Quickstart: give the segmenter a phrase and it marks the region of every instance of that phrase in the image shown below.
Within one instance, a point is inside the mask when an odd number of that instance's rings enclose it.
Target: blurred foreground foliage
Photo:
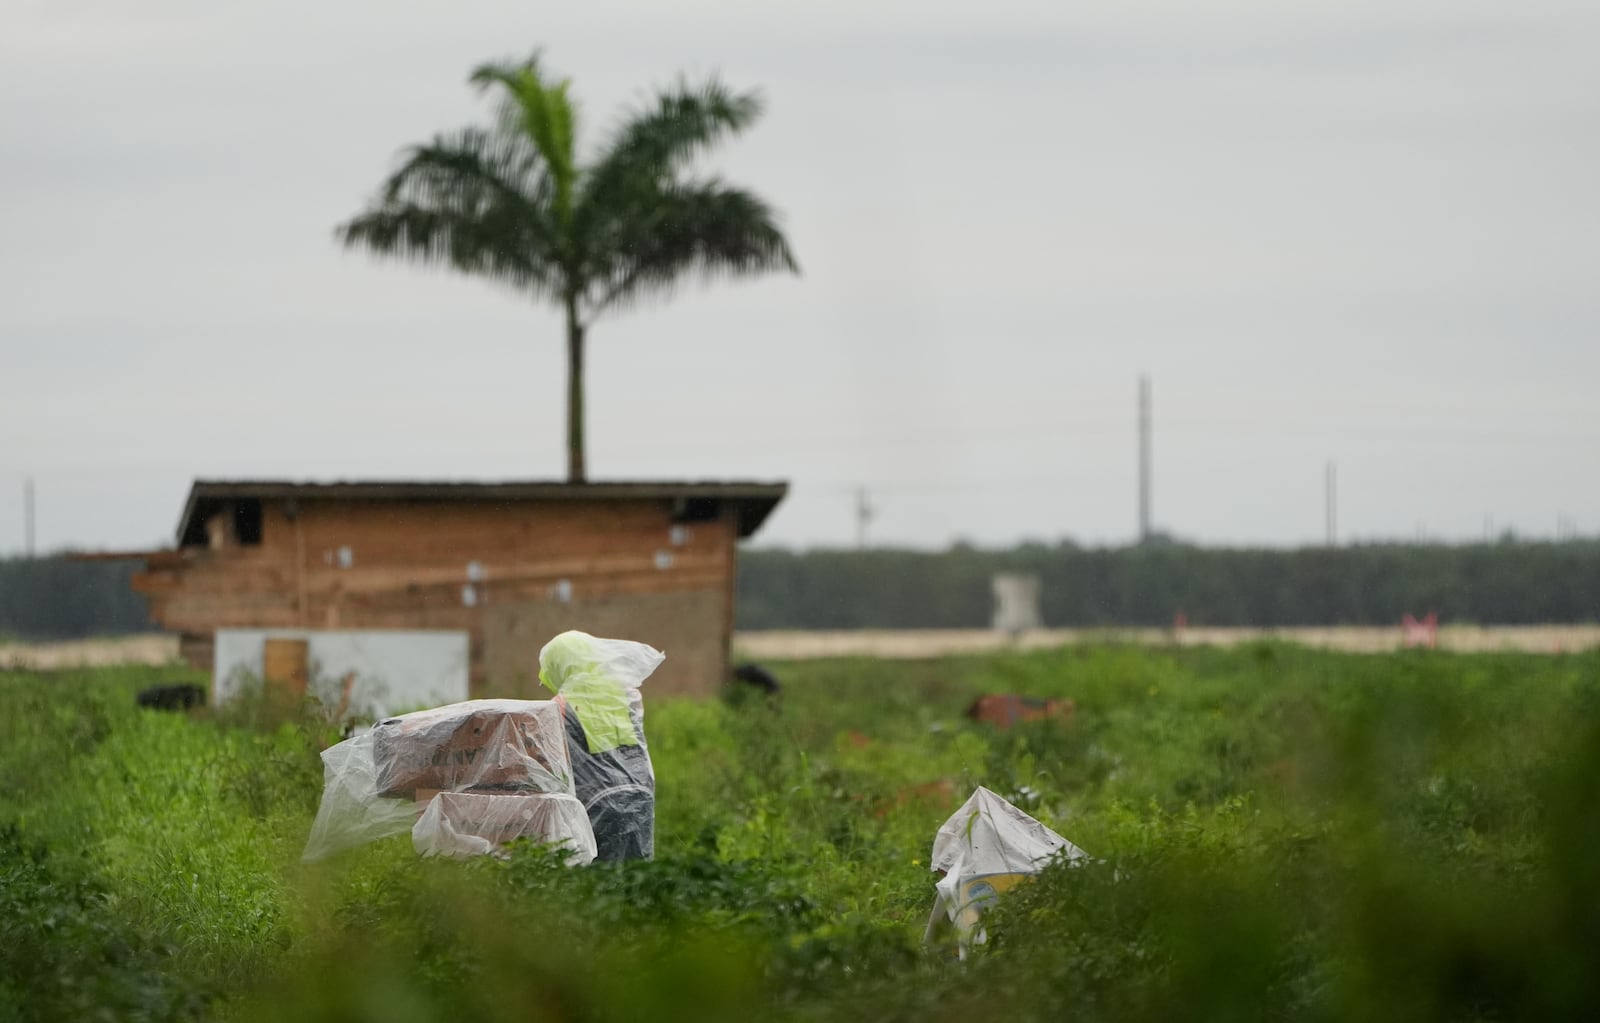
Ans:
[[[184,675],[150,668],[0,675],[0,1019],[323,1020],[1148,1019],[1152,1018],[1449,1019],[1595,1018],[1600,1015],[1600,858],[1600,656],[1341,655],[1266,644],[1232,650],[1092,648],[924,662],[831,661],[776,666],[786,685],[781,699],[650,702],[646,720],[660,782],[657,861],[570,869],[547,849],[519,847],[508,860],[419,861],[403,836],[312,866],[297,859],[322,787],[318,751],[333,738],[315,715],[175,715],[134,709],[137,688]],[[926,861],[936,827],[977,783],[1008,796],[1093,854],[1086,866],[1057,866],[1005,897],[988,921],[992,941],[964,964],[920,943],[933,892]],[[1075,718],[997,732],[960,715],[974,694],[992,691],[1073,698]]]

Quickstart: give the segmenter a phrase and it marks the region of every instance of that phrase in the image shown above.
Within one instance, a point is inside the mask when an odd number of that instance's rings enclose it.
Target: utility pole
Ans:
[[[1336,464],[1331,460],[1326,464],[1325,479],[1326,530],[1326,544],[1330,547],[1336,546],[1337,540],[1336,525],[1337,499]]]
[[[1141,373],[1139,382],[1138,417],[1139,439],[1139,539],[1142,544],[1151,538],[1151,390],[1149,376]]]
[[[869,522],[876,515],[876,510],[869,502],[866,489],[863,487],[856,490],[857,545],[858,549],[865,549],[867,542],[867,531]]]
[[[26,556],[30,559],[35,558],[35,501],[33,480],[31,476],[24,478],[24,516],[25,550]]]

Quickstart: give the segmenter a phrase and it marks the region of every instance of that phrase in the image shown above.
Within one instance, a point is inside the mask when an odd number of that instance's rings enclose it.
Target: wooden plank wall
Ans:
[[[538,652],[550,638],[567,629],[578,629],[602,636],[617,636],[647,643],[666,653],[666,659],[645,684],[646,696],[709,695],[720,689],[726,673],[726,653],[722,645],[723,596],[718,588],[670,594],[634,594],[576,600],[566,603],[540,601],[491,605],[486,610],[484,652],[486,671],[494,695],[528,699],[546,699],[550,695],[538,682]]]
[[[575,604],[622,595],[721,594],[710,642],[721,646],[725,671],[733,582],[736,535],[731,508],[717,520],[673,527],[666,501],[426,502],[401,503],[304,501],[292,517],[280,502],[263,506],[261,544],[220,549],[185,549],[181,558],[166,558],[135,579],[135,588],[149,596],[152,618],[164,627],[198,637],[228,627],[463,629],[471,634],[474,691],[490,686],[484,658],[484,612],[493,606],[567,600]]]
[[[147,597],[152,620],[165,628],[189,634],[208,634],[218,628],[245,627],[292,627],[301,624],[295,589],[295,556],[292,526],[280,506],[264,507],[262,544],[223,549],[187,548],[148,563],[146,571],[133,577],[133,588]]]

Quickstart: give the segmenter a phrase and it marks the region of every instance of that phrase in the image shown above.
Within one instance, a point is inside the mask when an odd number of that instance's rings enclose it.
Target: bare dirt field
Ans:
[[[1111,642],[1157,645],[1226,645],[1268,639],[1352,652],[1379,653],[1401,649],[1406,639],[1399,628],[1333,627],[1265,629],[1221,628],[1094,630],[1066,629],[1033,630],[1014,636],[989,630],[887,630],[743,632],[735,635],[735,656],[746,659],[783,660],[853,656],[891,658],[925,658],[1010,649],[1036,649],[1088,643]],[[178,649],[176,636],[149,634],[48,644],[0,644],[0,668],[56,669],[119,664],[159,665],[177,662]],[[1458,652],[1516,651],[1538,653],[1569,653],[1600,647],[1600,626],[1536,626],[1502,627],[1444,626],[1437,631],[1437,647]]]
[[[739,633],[735,639],[736,654],[748,658],[777,660],[840,656],[861,656],[891,658],[923,658],[1008,649],[1035,649],[1087,643],[1112,642],[1158,645],[1227,645],[1270,639],[1350,652],[1377,653],[1402,649],[1406,640],[1401,628],[1357,627],[1271,629],[1220,628],[1093,630],[1067,629],[1033,630],[1014,636],[989,630],[809,631],[772,631]],[[1541,653],[1566,653],[1600,647],[1600,626],[1541,626],[1501,627],[1447,626],[1438,629],[1436,647],[1459,652],[1515,651]]]
[[[136,635],[44,644],[8,643],[0,644],[0,668],[24,668],[40,670],[132,664],[160,665],[176,662],[178,657],[178,640],[176,636],[161,634]]]

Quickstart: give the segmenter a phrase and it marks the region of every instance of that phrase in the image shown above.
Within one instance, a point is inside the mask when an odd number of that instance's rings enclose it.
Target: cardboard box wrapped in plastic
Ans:
[[[392,718],[323,752],[325,789],[302,859],[315,860],[354,846],[411,830],[418,851],[464,855],[491,851],[511,838],[526,837],[567,845],[577,861],[650,858],[654,850],[654,773],[645,739],[640,686],[665,658],[646,644],[569,632],[554,637],[540,652],[540,680],[556,695],[553,701],[493,700],[470,701]],[[474,797],[512,800],[536,795],[558,797],[536,803],[486,802]],[[413,799],[428,797],[420,818]]]
[[[562,709],[552,701],[478,700],[390,718],[373,729],[323,751],[324,793],[302,859],[313,860],[377,839],[412,831],[414,841],[431,847],[446,840],[433,836],[444,828],[441,821],[419,839],[416,829],[420,824],[411,796],[419,789],[488,789],[497,794],[540,794],[560,796],[572,801],[558,810],[542,810],[536,815],[540,840],[564,843],[593,859],[594,836],[582,804],[576,801]],[[472,815],[466,804],[440,809],[466,822]]]
[[[412,830],[414,848],[422,856],[440,855],[461,858],[485,854],[520,837],[569,849],[572,864],[583,865],[593,861],[596,853],[595,841],[584,806],[573,796],[563,793],[497,794],[467,792],[440,792],[429,800]]]
[[[571,792],[572,783],[562,710],[553,701],[477,700],[400,716],[380,722],[372,729],[375,781],[380,795],[409,798],[418,790],[458,791],[492,789]]]

